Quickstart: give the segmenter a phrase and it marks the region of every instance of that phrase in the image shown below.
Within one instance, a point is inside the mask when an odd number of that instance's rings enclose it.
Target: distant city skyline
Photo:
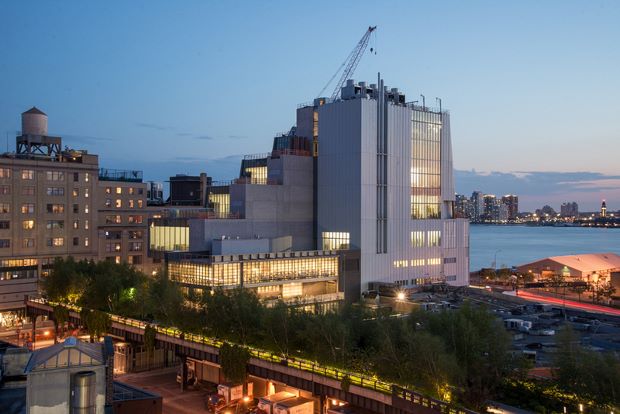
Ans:
[[[0,87],[0,130],[6,137],[8,149],[12,151],[20,113],[35,105],[50,115],[50,132],[62,136],[66,145],[100,154],[103,167],[143,169],[146,179],[162,181],[177,173],[197,174],[203,170],[218,180],[236,177],[241,155],[263,151],[277,131],[287,130],[294,122],[294,105],[314,98],[371,23],[379,28],[354,78],[373,82],[379,70],[388,85],[405,90],[408,100],[419,100],[424,93],[428,105],[435,105],[436,95],[451,112],[457,192],[467,194],[477,189],[495,194],[518,193],[522,210],[533,210],[549,203],[557,210],[562,202],[577,201],[583,211],[596,211],[604,198],[611,212],[620,208],[620,171],[614,158],[620,149],[620,127],[618,123],[620,83],[616,74],[620,59],[616,42],[620,35],[620,4],[609,1],[586,2],[566,1],[503,3],[480,2],[396,3],[377,5],[373,2],[296,4],[288,3],[215,3],[189,2],[178,5],[158,1],[85,5],[71,1],[59,3],[7,3],[0,4],[2,48]],[[137,157],[135,148],[144,149]]]

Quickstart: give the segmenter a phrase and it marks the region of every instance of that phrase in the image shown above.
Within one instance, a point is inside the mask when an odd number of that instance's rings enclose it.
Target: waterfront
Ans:
[[[492,267],[495,253],[497,251],[497,267],[510,267],[526,263],[543,257],[584,253],[609,252],[620,254],[620,229],[569,227],[545,227],[518,225],[511,226],[481,225],[470,225],[470,269],[474,271],[484,267]]]

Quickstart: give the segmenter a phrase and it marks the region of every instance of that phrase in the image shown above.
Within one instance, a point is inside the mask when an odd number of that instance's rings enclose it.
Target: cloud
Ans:
[[[228,138],[231,139],[246,139],[249,137],[242,135],[228,135]]]
[[[209,135],[199,135],[194,137],[194,138],[200,140],[211,140],[215,138]]]
[[[152,129],[162,131],[167,131],[175,129],[173,128],[168,126],[164,126],[150,123],[136,123],[137,126],[143,128]]]

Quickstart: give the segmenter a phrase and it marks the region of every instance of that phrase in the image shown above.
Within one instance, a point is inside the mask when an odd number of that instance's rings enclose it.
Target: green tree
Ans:
[[[563,286],[564,284],[565,279],[562,273],[555,273],[547,279],[549,280],[549,281],[554,289],[555,294],[557,297],[559,288]]]
[[[83,272],[88,262],[76,262],[71,256],[65,259],[59,258],[55,258],[50,274],[41,280],[41,286],[48,299],[55,302],[65,302],[75,304],[79,299],[82,296],[86,278]]]
[[[578,300],[581,301],[581,295],[588,289],[586,285],[575,285],[577,286],[573,286],[571,289],[572,292],[577,294],[578,296]]]
[[[80,317],[83,325],[89,334],[92,343],[96,339],[98,339],[110,330],[112,323],[110,315],[104,312],[97,310],[91,310],[85,308],[84,307],[80,313]]]
[[[247,375],[247,366],[250,356],[249,351],[244,347],[237,345],[232,345],[228,343],[224,343],[219,351],[219,357],[223,375],[229,381],[236,384],[245,382]]]
[[[64,327],[65,323],[69,320],[69,310],[61,304],[53,305],[53,319],[55,326],[55,332],[54,343],[57,343],[58,338],[60,335],[61,330],[64,331]]]
[[[161,272],[155,279],[150,282],[146,299],[148,312],[152,315],[155,320],[161,323],[171,325],[178,325],[178,322],[182,320],[184,305],[184,299],[182,293],[178,284],[169,280],[166,272]]]
[[[612,285],[611,281],[606,281],[608,282],[601,283],[598,289],[599,293],[599,297],[605,300],[609,300],[615,294],[616,290],[616,288]]]

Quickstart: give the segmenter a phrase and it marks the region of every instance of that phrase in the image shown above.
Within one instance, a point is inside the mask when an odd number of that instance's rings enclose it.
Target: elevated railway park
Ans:
[[[382,414],[431,414],[435,413],[456,414],[476,414],[472,411],[455,407],[447,402],[434,399],[397,385],[376,378],[323,365],[300,358],[284,357],[256,348],[248,347],[251,357],[247,366],[248,374],[261,378],[286,384],[320,397],[322,403],[327,398],[336,398],[367,410]],[[156,346],[172,352],[183,361],[189,358],[219,365],[219,349],[224,342],[207,336],[182,332],[177,329],[150,324],[156,331]],[[147,322],[110,314],[112,322],[109,334],[133,343],[144,343],[144,333]],[[35,318],[39,316],[52,317],[54,310],[52,304],[43,299],[26,297],[25,302],[26,314],[33,318],[33,329],[36,329]],[[80,307],[70,306],[69,323],[80,325]],[[349,377],[350,386],[347,391],[342,390],[341,382],[345,375]]]

